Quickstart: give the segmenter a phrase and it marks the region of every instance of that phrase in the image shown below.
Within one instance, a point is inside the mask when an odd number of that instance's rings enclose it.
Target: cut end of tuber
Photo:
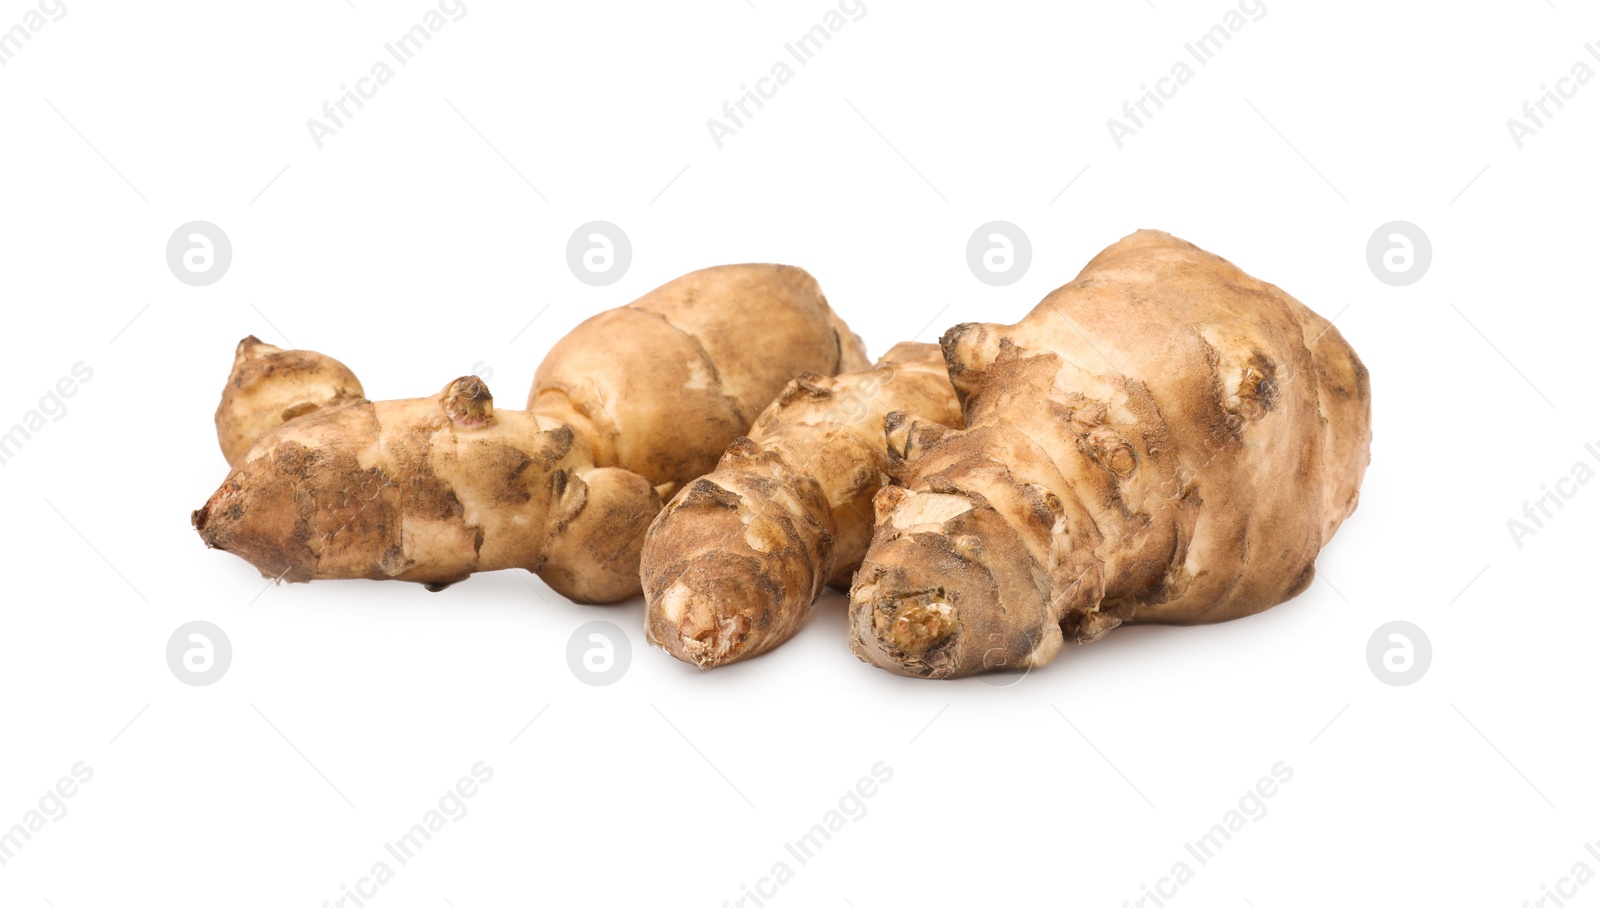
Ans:
[[[879,623],[885,625],[881,634],[889,644],[909,658],[920,660],[931,650],[949,639],[957,626],[955,610],[948,603],[936,599],[925,603],[915,602],[889,611],[893,618],[878,618]]]

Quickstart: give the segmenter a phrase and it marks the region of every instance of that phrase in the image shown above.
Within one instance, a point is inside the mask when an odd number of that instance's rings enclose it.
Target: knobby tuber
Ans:
[[[208,545],[238,554],[267,576],[293,581],[344,578],[399,579],[440,588],[478,571],[520,567],[537,573],[557,591],[577,601],[608,602],[639,593],[638,557],[645,530],[661,506],[661,496],[710,469],[721,452],[797,373],[855,371],[868,366],[860,342],[831,310],[814,279],[798,267],[738,264],[706,269],[677,278],[629,305],[589,318],[556,344],[537,371],[528,411],[496,409],[485,383],[474,377],[457,378],[435,397],[376,403],[362,399],[353,375],[320,390],[308,381],[298,394],[281,375],[252,377],[255,361],[241,356],[223,398],[230,428],[218,421],[219,439],[233,466],[230,476],[192,520]],[[279,407],[290,396],[314,407]],[[338,364],[314,354],[297,354],[314,362]]]
[[[874,535],[850,594],[851,645],[862,660],[904,675],[944,678],[1045,664],[1069,641],[1089,642],[1122,623],[1202,623],[1253,614],[1295,596],[1311,583],[1316,555],[1354,508],[1370,450],[1370,402],[1367,370],[1334,326],[1276,287],[1251,277],[1225,260],[1161,232],[1141,230],[1101,252],[1073,282],[1055,291],[1016,325],[964,324],[947,331],[941,344],[967,427],[959,430],[896,413],[885,422],[894,485],[877,493]]]
[[[281,349],[250,335],[239,343],[229,381],[214,418],[219,442],[227,462],[233,466],[258,438],[282,423],[335,404],[362,399],[366,396],[358,379],[342,362],[316,352]]]
[[[871,500],[888,478],[883,423],[889,411],[909,412],[944,426],[960,426],[960,414],[938,346],[905,342],[889,351],[871,371],[828,377],[813,373],[800,374],[759,418],[747,436],[735,440],[710,474],[690,482],[655,520],[646,537],[641,562],[648,640],[679,658],[705,669],[757,655],[787,640],[799,631],[824,583],[846,588],[871,538]]]

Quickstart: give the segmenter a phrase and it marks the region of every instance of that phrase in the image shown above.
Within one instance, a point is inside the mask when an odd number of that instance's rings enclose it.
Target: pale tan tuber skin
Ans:
[[[236,464],[245,451],[261,436],[282,423],[326,407],[366,397],[358,379],[343,363],[314,351],[284,350],[251,336],[239,342],[232,371],[215,416],[219,444],[230,465]]]
[[[796,371],[833,372],[867,362],[859,342],[832,312],[813,279],[801,269],[779,265],[735,265],[707,269],[676,279],[626,307],[595,316],[557,344],[538,371],[530,411],[495,409],[487,387],[475,377],[458,378],[435,397],[375,403],[361,399],[319,408],[266,431],[240,456],[227,480],[193,519],[206,544],[239,554],[267,576],[294,581],[347,578],[408,580],[440,588],[478,571],[520,567],[537,573],[557,591],[577,601],[612,602],[639,594],[638,557],[645,530],[661,506],[660,491],[689,480],[734,438]],[[664,437],[640,437],[670,427]]]
[[[711,470],[730,441],[748,431],[751,424],[795,376],[805,371],[831,375],[870,368],[862,343],[832,311],[814,278],[801,268],[782,265],[740,265],[696,271],[673,280],[631,304],[595,315],[557,342],[537,370],[527,409],[570,425],[588,441],[597,463],[634,471],[669,491]]]
[[[1121,623],[1202,623],[1251,615],[1295,596],[1311,583],[1316,555],[1355,507],[1371,444],[1368,372],[1335,327],[1278,288],[1250,277],[1229,262],[1159,231],[1140,231],[1111,246],[1016,325],[968,324],[949,330],[941,343],[969,428],[957,431],[896,414],[886,424],[894,486],[877,494],[875,535],[851,590],[851,646],[863,660],[903,675],[940,678],[1043,665],[1069,640],[1088,643]]]
[[[946,426],[959,426],[961,417],[938,346],[905,342],[889,351],[872,370],[829,378],[809,372],[795,379],[755,423],[748,436],[734,441],[712,472],[689,483],[650,526],[641,559],[648,640],[680,659],[706,669],[758,655],[790,639],[802,627],[824,583],[846,587],[871,538],[871,500],[888,477],[882,425],[889,411],[905,411]]]

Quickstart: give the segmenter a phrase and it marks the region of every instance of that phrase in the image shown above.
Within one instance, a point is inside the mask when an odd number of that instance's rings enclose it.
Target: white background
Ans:
[[[1599,872],[1600,786],[1594,768],[1599,482],[1587,485],[1519,549],[1506,524],[1597,447],[1594,272],[1600,84],[1588,84],[1518,151],[1505,123],[1600,41],[1600,16],[1571,0],[1451,6],[1384,2],[1268,5],[1119,151],[1105,125],[1229,7],[1169,1],[939,6],[874,0],[719,150],[704,124],[824,15],[825,3],[515,4],[474,0],[318,151],[304,125],[427,10],[424,2],[68,3],[0,71],[0,283],[4,312],[0,428],[11,425],[80,360],[94,377],[0,472],[5,585],[0,636],[0,829],[18,821],[79,760],[95,775],[0,871],[0,904],[320,905],[337,899],[478,760],[495,776],[368,905],[474,908],[511,904],[724,905],[787,860],[794,872],[768,906],[1135,902],[1183,859],[1195,872],[1174,898],[1178,905],[1523,905],[1584,862]],[[1216,627],[1122,629],[1009,686],[899,679],[849,654],[840,597],[832,593],[802,636],[770,656],[704,675],[644,645],[640,604],[577,607],[520,573],[483,574],[446,592],[362,582],[272,587],[240,560],[203,548],[188,518],[225,476],[211,414],[240,336],[333,353],[357,371],[372,398],[426,396],[475,367],[515,403],[550,343],[582,319],[695,267],[751,260],[804,265],[874,353],[966,320],[1014,321],[1103,247],[1140,226],[1170,230],[1283,287],[1336,322],[1372,371],[1375,439],[1360,509],[1323,553],[1312,589],[1268,614]],[[967,270],[964,245],[977,224],[1011,220],[1032,237],[1033,267],[1011,287],[986,287]],[[598,218],[628,231],[635,259],[618,284],[586,287],[566,269],[565,244],[576,225]],[[164,661],[168,635],[193,618],[216,622],[234,645],[231,670],[209,688],[179,684]],[[169,234],[196,218],[221,225],[233,242],[232,268],[209,288],[180,284],[163,259]],[[564,656],[572,631],[596,618],[617,622],[634,640],[631,669],[609,688],[580,684]],[[1381,284],[1365,263],[1369,235],[1396,218],[1420,225],[1433,242],[1432,268],[1409,288]],[[1364,655],[1376,627],[1411,620],[1432,638],[1432,668],[1409,688],[1379,683]],[[1294,778],[1205,866],[1184,851],[1280,760]],[[881,760],[893,779],[804,867],[784,851]],[[0,30],[32,5],[3,0]],[[1569,904],[1600,904],[1598,880]]]

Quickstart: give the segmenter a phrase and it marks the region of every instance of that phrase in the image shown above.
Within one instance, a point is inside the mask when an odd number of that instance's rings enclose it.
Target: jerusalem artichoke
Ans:
[[[1108,248],[1016,325],[964,324],[948,331],[941,342],[968,428],[959,430],[895,413],[886,423],[894,485],[877,493],[875,534],[850,594],[851,645],[863,660],[901,674],[939,678],[1043,665],[1069,640],[1086,643],[1122,623],[1201,623],[1253,614],[1295,596],[1313,581],[1315,556],[1355,507],[1371,441],[1368,372],[1335,327],[1278,288],[1253,278],[1225,260],[1157,231],[1139,231]]]
[[[871,499],[888,477],[882,427],[888,411],[905,411],[950,427],[960,426],[960,415],[938,346],[905,342],[890,350],[873,370],[830,378],[810,372],[795,379],[760,417],[747,435],[730,446],[713,472],[689,483],[650,525],[641,559],[648,639],[678,658],[705,669],[757,655],[791,638],[800,629],[824,583],[846,588],[871,536]]]
[[[644,532],[661,505],[660,494],[700,474],[796,372],[862,368],[866,362],[860,343],[833,313],[813,279],[801,269],[777,264],[715,267],[680,277],[629,305],[590,318],[556,345],[537,372],[528,412],[495,408],[486,386],[476,377],[457,378],[435,397],[376,403],[361,399],[325,406],[271,428],[235,460],[232,474],[193,519],[206,544],[239,554],[266,575],[294,581],[335,578],[400,579],[440,588],[478,571],[518,567],[537,572],[558,592],[578,601],[616,601],[639,593],[638,558]]]

